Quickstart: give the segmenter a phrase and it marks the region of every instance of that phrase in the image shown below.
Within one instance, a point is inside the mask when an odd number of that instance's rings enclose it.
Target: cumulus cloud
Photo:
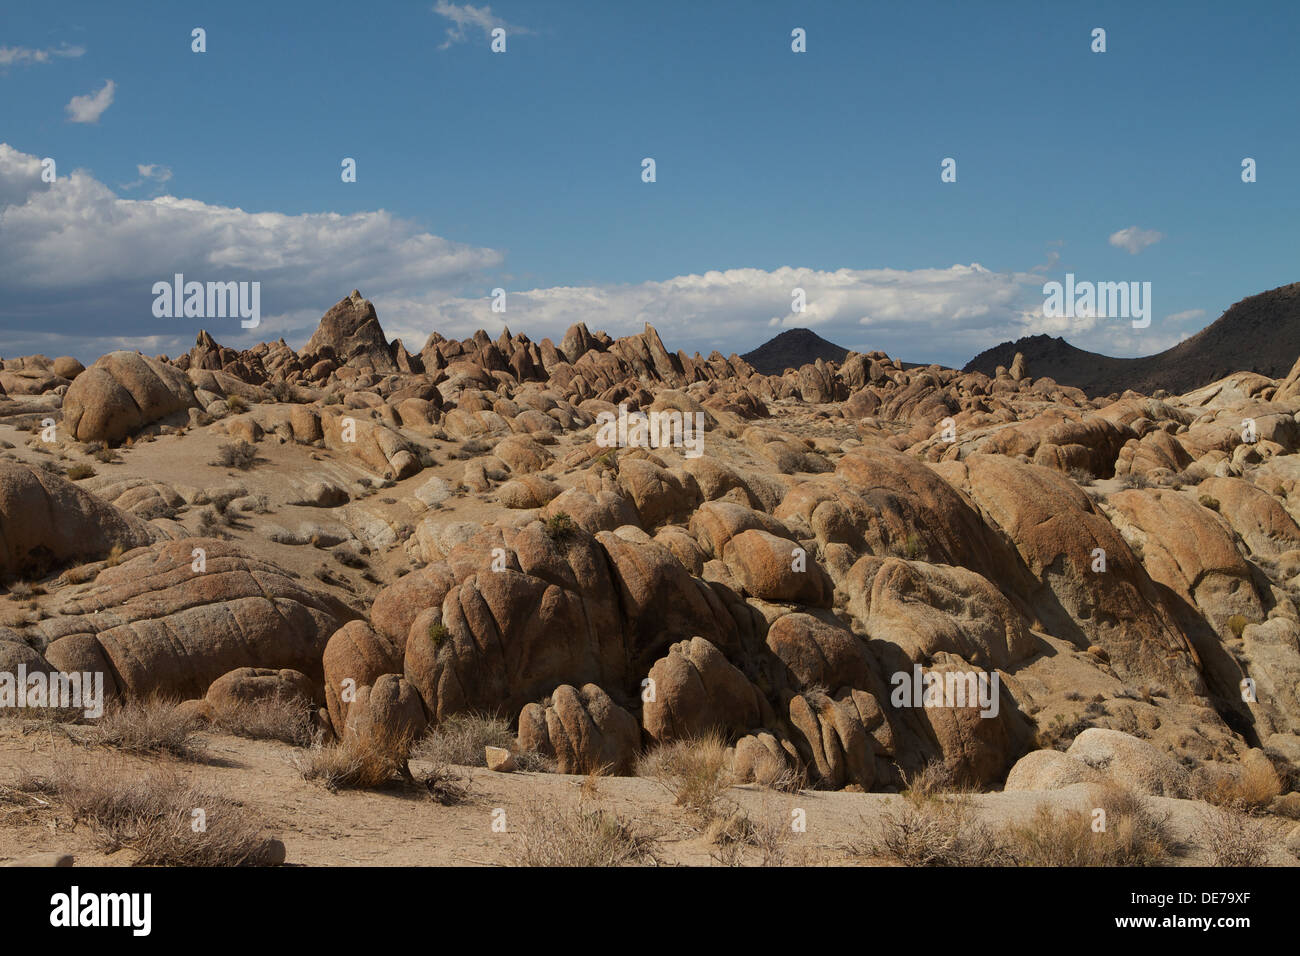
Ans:
[[[1122,249],[1134,255],[1155,244],[1165,238],[1163,233],[1153,230],[1144,230],[1135,225],[1118,231],[1110,235],[1108,241],[1111,246]]]
[[[113,103],[115,91],[115,82],[111,79],[106,81],[104,86],[95,93],[73,96],[65,108],[69,116],[69,121],[77,123],[97,123],[100,117]]]
[[[57,58],[75,58],[84,55],[85,51],[84,47],[78,46],[70,46],[65,44],[57,48],[41,49],[18,47],[0,47],[0,69],[15,65],[45,64]]]
[[[626,284],[514,288],[504,276],[501,252],[439,237],[385,211],[291,215],[250,211],[171,196],[125,199],[83,170],[61,175],[55,184],[41,182],[40,158],[0,145],[0,327],[7,354],[73,354],[84,361],[121,347],[176,355],[190,347],[200,327],[236,349],[279,338],[301,348],[325,310],[356,287],[373,300],[386,333],[417,351],[433,331],[463,339],[481,327],[494,335],[506,324],[536,341],[548,336],[557,342],[575,321],[619,337],[654,324],[670,350],[744,352],[788,328],[807,327],[839,345],[863,351],[879,349],[906,360],[962,365],[974,354],[1000,342],[1038,333],[1063,336],[1080,347],[1112,354],[1149,354],[1174,343],[1158,325],[1138,332],[1127,321],[1043,316],[1042,272],[999,272],[976,263],[917,269],[736,268]],[[194,281],[261,281],[262,325],[243,331],[235,319],[157,319],[152,316],[152,285],[179,273]],[[506,289],[506,313],[491,312],[491,290]],[[139,173],[157,181],[165,166],[140,166]],[[794,290],[804,290],[805,311],[792,312]]]
[[[490,37],[491,31],[496,28],[504,28],[508,34],[529,34],[533,31],[523,27],[512,26],[493,14],[489,6],[477,7],[470,4],[460,4],[452,3],[447,0],[438,0],[432,11],[452,22],[446,33],[446,39],[439,49],[444,50],[455,44],[465,42],[468,38],[468,31],[476,29],[481,31],[485,37]]]
[[[6,354],[41,351],[93,358],[107,349],[124,346],[175,354],[190,347],[199,328],[206,327],[222,343],[242,347],[283,336],[301,346],[325,310],[357,286],[384,312],[386,298],[436,300],[466,292],[466,280],[501,264],[500,252],[441,239],[385,211],[289,215],[273,212],[254,212],[169,196],[139,200],[122,198],[85,171],[76,170],[51,185],[40,180],[40,159],[0,143],[0,302]],[[177,273],[198,281],[261,281],[262,323],[256,330],[240,330],[237,320],[157,319],[152,316],[152,285]]]
[[[1178,324],[1198,320],[1205,317],[1207,313],[1202,309],[1192,309],[1171,314],[1166,317],[1165,322],[1169,324]]]

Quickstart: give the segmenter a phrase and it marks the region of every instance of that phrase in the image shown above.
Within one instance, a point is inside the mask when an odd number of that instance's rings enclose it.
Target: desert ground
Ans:
[[[1282,380],[1242,371],[1183,394],[1091,396],[1034,374],[1022,358],[993,374],[904,365],[876,351],[763,376],[737,356],[672,354],[653,330],[618,339],[574,325],[559,344],[504,332],[455,341],[434,333],[418,354],[386,339],[373,306],[355,291],[332,308],[301,351],[277,341],[238,353],[206,334],[178,358],[114,351],[92,364],[35,356],[5,359],[0,374],[0,674],[103,674],[104,716],[0,700],[0,859],[9,862],[343,865],[927,865],[1297,865],[1300,849],[1300,365]],[[677,431],[653,441],[636,414]]]

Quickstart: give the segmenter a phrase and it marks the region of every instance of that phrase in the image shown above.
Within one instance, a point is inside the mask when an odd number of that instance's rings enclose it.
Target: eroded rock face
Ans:
[[[198,405],[189,381],[185,374],[171,365],[129,351],[116,351],[102,357],[73,381],[63,401],[63,424],[75,438],[83,442],[96,441],[117,442],[148,424]]]
[[[159,529],[84,491],[73,483],[46,470],[8,462],[0,462],[0,574],[7,575],[48,570],[69,562],[81,562],[105,557],[116,546],[127,550],[143,546],[163,537]]]
[[[304,673],[317,685],[322,681],[322,656],[329,638],[352,613],[336,599],[302,586],[275,567],[219,539],[195,538],[158,544],[127,553],[119,565],[103,569],[91,584],[67,588],[53,607],[54,615],[29,628],[48,645],[45,656],[58,667],[87,660],[99,666],[74,668],[106,670],[105,685],[135,698],[157,693],[187,698],[202,697],[218,677],[241,667],[290,668]],[[203,551],[204,570],[197,572],[195,549]]]
[[[559,772],[575,774],[598,773],[621,775],[630,773],[640,748],[641,734],[636,718],[619,706],[598,686],[590,683],[578,689],[566,684],[555,689],[545,705],[534,703],[527,704],[519,715],[519,744],[522,749],[555,757]]]
[[[1048,625],[1105,650],[1114,666],[1131,675],[1149,675],[1191,693],[1204,693],[1197,653],[1176,625],[1171,612],[1143,566],[1121,536],[1078,487],[1056,471],[996,456],[974,455],[961,463],[964,487],[1015,546],[1029,571],[1045,585],[1034,597],[1035,607]],[[1105,571],[1093,571],[1099,557],[1105,556]]]
[[[373,304],[354,289],[351,295],[334,305],[323,317],[319,326],[302,350],[302,355],[324,356],[340,364],[347,363],[354,367],[371,369],[379,373],[394,373],[399,370],[377,317]]]
[[[652,741],[662,742],[701,736],[713,731],[736,735],[761,726],[764,710],[760,693],[741,671],[729,662],[717,647],[703,638],[696,637],[671,646],[667,656],[655,663],[648,674],[654,689],[654,700],[644,702],[642,713],[643,728]]]

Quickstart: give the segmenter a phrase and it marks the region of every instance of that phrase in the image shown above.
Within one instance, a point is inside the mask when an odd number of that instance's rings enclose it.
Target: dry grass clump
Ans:
[[[732,867],[751,865],[766,867],[780,867],[790,862],[792,837],[791,818],[782,814],[779,808],[769,805],[757,817],[739,808],[728,817],[717,817],[705,833],[712,846],[709,858],[720,865]]]
[[[653,836],[636,830],[631,823],[615,812],[602,808],[589,808],[582,804],[566,807],[532,797],[514,814],[519,823],[511,829],[517,834],[515,864],[522,866],[557,867],[606,867],[658,864]]]
[[[753,767],[754,783],[763,789],[786,793],[797,793],[808,788],[809,783],[806,770],[791,768],[786,761],[773,754],[765,752],[756,759]]]
[[[672,794],[677,805],[693,810],[707,819],[717,815],[718,803],[734,781],[727,763],[725,739],[718,733],[712,732],[699,737],[675,741],[655,748],[640,758],[636,766],[636,775],[655,780]]]
[[[508,721],[494,715],[475,712],[467,712],[450,716],[431,729],[415,746],[412,752],[414,758],[441,764],[480,767],[486,767],[485,747],[492,746],[514,751],[514,740]]]
[[[342,741],[328,744],[316,742],[306,751],[293,755],[293,763],[305,780],[317,782],[332,793],[342,789],[376,789],[391,785],[397,779],[413,782],[408,765],[412,742],[410,735],[390,728],[374,727],[369,732],[346,735]]]
[[[1221,770],[1212,774],[1203,771],[1207,768],[1200,768],[1193,776],[1194,796],[1198,799],[1216,806],[1245,813],[1251,813],[1267,808],[1282,791],[1282,785],[1277,773],[1266,760],[1243,762],[1234,773]]]
[[[926,763],[921,770],[906,777],[907,795],[914,799],[936,799],[946,795],[968,795],[976,789],[956,774],[940,760],[935,759]]]
[[[229,866],[274,864],[282,861],[282,849],[269,840],[255,814],[234,800],[199,790],[175,772],[158,770],[144,772],[120,762],[103,762],[96,766],[57,764],[48,775],[25,775],[14,789],[46,797],[71,815],[75,822],[89,824],[98,846],[109,853],[124,849],[134,852],[136,866]]]
[[[260,740],[274,740],[300,747],[308,747],[315,739],[316,731],[310,702],[298,697],[273,696],[252,701],[225,702],[214,706],[212,710],[211,727],[241,737]]]
[[[983,866],[1006,865],[1009,861],[1005,846],[993,830],[973,815],[969,798],[949,799],[909,792],[902,801],[881,813],[883,831],[878,838],[860,843],[852,848],[856,854],[883,857],[905,866]]]
[[[91,730],[85,740],[88,744],[109,747],[128,753],[163,755],[185,760],[198,760],[203,754],[194,738],[200,729],[200,721],[194,715],[178,710],[174,698],[158,697],[112,702],[105,707],[104,715],[91,724]]]
[[[248,470],[255,464],[257,456],[256,448],[247,441],[241,439],[233,442],[223,443],[218,446],[216,459],[211,463],[221,467],[231,467],[243,470]]]
[[[1253,867],[1267,865],[1269,850],[1268,827],[1264,821],[1233,809],[1221,808],[1206,808],[1201,815],[1206,843],[1206,847],[1212,858],[1212,865],[1216,867]]]
[[[429,772],[425,773],[420,780],[432,799],[444,806],[452,806],[466,802],[470,796],[469,778],[458,772],[445,763],[435,763]]]
[[[1114,784],[1106,784],[1094,789],[1094,813],[1041,806],[1028,822],[1009,825],[1001,835],[1009,857],[1016,865],[1057,867],[1070,866],[1153,866],[1166,864],[1176,848],[1167,828],[1168,815],[1155,812],[1141,795]],[[1094,819],[1105,825],[1103,829],[1094,829]],[[1104,811],[1104,817],[1095,814],[1096,809]]]
[[[87,463],[78,463],[67,467],[66,476],[69,480],[77,481],[96,476],[95,468]]]

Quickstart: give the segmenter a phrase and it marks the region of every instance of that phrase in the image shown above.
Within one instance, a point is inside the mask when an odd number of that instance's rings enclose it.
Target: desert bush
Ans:
[[[1119,476],[1122,487],[1128,489],[1144,489],[1151,487],[1151,482],[1147,475],[1143,473],[1129,473]]]
[[[570,515],[565,512],[559,511],[544,520],[547,534],[554,540],[559,541],[565,539],[575,531],[577,527]]]
[[[1219,500],[1207,494],[1203,494],[1198,497],[1198,501],[1200,505],[1214,511],[1219,511],[1221,506]]]
[[[74,481],[82,480],[97,475],[94,467],[86,463],[80,463],[69,466],[66,472],[66,477]]]
[[[228,394],[225,400],[228,407],[232,413],[242,413],[248,411],[249,405],[247,401],[243,396],[236,394]]]
[[[294,754],[293,763],[306,780],[316,782],[332,792],[344,789],[375,789],[390,785],[399,777],[409,782],[413,780],[407,765],[412,742],[408,735],[389,728],[375,727],[370,732],[345,735],[342,741],[328,744],[316,742],[306,751]]]
[[[310,702],[298,697],[275,696],[251,701],[228,702],[213,707],[211,724],[214,728],[240,737],[263,740],[275,740],[300,747],[309,746],[315,738],[316,731]]]
[[[925,800],[938,798],[946,794],[966,795],[974,789],[940,760],[936,759],[928,762],[918,771],[906,777],[906,794],[913,800]]]
[[[1269,854],[1267,824],[1263,821],[1232,809],[1218,808],[1208,808],[1201,813],[1202,827],[1207,849],[1215,867],[1251,867],[1267,865]]]
[[[711,845],[710,858],[715,862],[725,866],[743,866],[752,859],[754,865],[765,867],[785,866],[789,859],[791,838],[790,820],[777,808],[768,806],[757,817],[739,808],[728,817],[717,817],[705,833]]]
[[[420,781],[428,792],[431,798],[443,806],[454,806],[465,802],[470,798],[469,778],[455,770],[449,764],[437,762],[422,776]]]
[[[452,715],[442,721],[417,742],[412,752],[414,758],[441,764],[481,767],[486,767],[485,747],[491,746],[514,750],[514,739],[508,722],[494,715],[470,712]]]
[[[753,769],[755,784],[764,789],[787,793],[797,793],[809,787],[806,770],[792,768],[782,759],[770,753],[763,753],[755,762]]]
[[[473,439],[463,442],[455,449],[448,454],[450,458],[458,460],[467,460],[485,454],[491,450],[491,446],[482,441]]]
[[[233,442],[223,443],[218,446],[217,457],[212,464],[222,467],[231,467],[243,470],[248,470],[255,464],[257,455],[255,447],[247,441],[241,439]]]
[[[1092,722],[1084,715],[1067,716],[1063,713],[1056,713],[1046,728],[1040,727],[1037,734],[1038,749],[1054,749],[1062,751],[1066,750],[1078,735],[1092,726]]]
[[[1239,640],[1242,639],[1244,629],[1250,622],[1243,614],[1232,614],[1227,621],[1227,627],[1234,638]]]
[[[1028,822],[1009,825],[1000,835],[1009,857],[1016,865],[1056,867],[1073,866],[1113,867],[1120,866],[1153,866],[1165,864],[1175,847],[1166,827],[1168,816],[1156,813],[1142,796],[1119,786],[1107,784],[1093,790],[1094,808],[1104,811],[1104,818],[1089,812],[1040,806]],[[1104,829],[1094,830],[1094,819],[1104,822]]]
[[[1214,806],[1246,813],[1258,811],[1268,807],[1276,796],[1281,793],[1282,785],[1277,773],[1268,761],[1250,761],[1240,764],[1235,773],[1224,771],[1210,773],[1207,768],[1199,768],[1193,775],[1193,785],[1195,797]]]
[[[707,819],[717,814],[719,801],[732,784],[732,775],[727,764],[726,743],[723,737],[715,732],[658,746],[640,758],[636,766],[636,775],[653,779],[672,794],[677,805],[691,809]]]
[[[174,772],[154,769],[143,773],[136,767],[117,762],[105,762],[93,766],[57,764],[47,776],[25,775],[18,788],[50,797],[78,823],[88,823],[98,847],[110,853],[124,848],[134,852],[136,866],[239,866],[281,862],[255,814],[234,800],[198,789]],[[202,810],[202,827],[195,826],[195,810]]]
[[[881,833],[877,838],[857,843],[851,848],[858,854],[885,858],[906,866],[980,866],[1003,865],[1008,861],[1005,849],[992,829],[974,817],[968,798],[927,799],[909,794],[894,805],[884,810],[880,817]]]
[[[194,739],[200,727],[198,718],[177,709],[175,699],[157,696],[148,698],[113,702],[106,706],[103,715],[90,725],[92,729],[86,739],[87,744],[109,747],[128,753],[164,755],[187,760],[195,760],[201,756],[201,749]]]
[[[546,867],[608,867],[643,864],[657,865],[654,837],[637,831],[626,819],[609,810],[582,806],[564,807],[536,798],[530,798],[512,817],[519,822],[511,829],[517,834],[515,865]]]
[[[1091,472],[1083,468],[1071,468],[1068,474],[1071,480],[1081,487],[1087,487],[1094,484],[1095,479]]]

